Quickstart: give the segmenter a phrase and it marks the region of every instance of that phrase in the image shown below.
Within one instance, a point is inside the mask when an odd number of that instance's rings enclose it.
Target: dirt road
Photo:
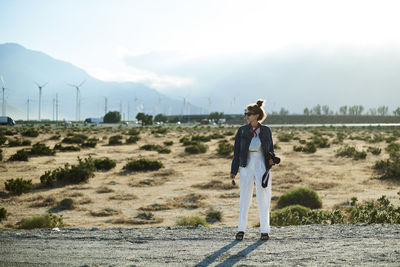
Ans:
[[[399,266],[400,258],[400,225],[336,225],[332,226],[311,225],[307,226],[272,227],[271,238],[268,242],[258,241],[258,228],[250,228],[246,234],[244,241],[239,242],[232,240],[237,228],[230,227],[216,228],[164,227],[105,229],[92,231],[88,229],[61,229],[57,231],[48,229],[30,230],[0,230],[0,266],[104,266],[230,266],[234,265],[247,266],[277,265],[284,266],[320,266],[324,265],[379,266]]]

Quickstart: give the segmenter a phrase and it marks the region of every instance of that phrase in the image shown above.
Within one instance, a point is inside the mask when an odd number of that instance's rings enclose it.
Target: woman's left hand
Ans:
[[[275,165],[272,159],[269,159],[269,165]]]

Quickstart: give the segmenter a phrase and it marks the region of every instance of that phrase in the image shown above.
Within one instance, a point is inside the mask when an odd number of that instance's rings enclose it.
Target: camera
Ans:
[[[280,162],[280,158],[276,156],[273,152],[268,152],[267,154],[267,158],[266,160],[269,166],[268,165],[269,169],[268,167],[269,170],[272,166],[269,165],[269,162],[271,158],[274,164],[275,166],[275,164],[279,164]]]

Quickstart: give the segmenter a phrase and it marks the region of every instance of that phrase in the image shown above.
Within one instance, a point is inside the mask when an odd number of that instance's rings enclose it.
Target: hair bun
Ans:
[[[257,104],[258,107],[262,107],[264,103],[264,100],[260,99],[259,99],[256,104]]]

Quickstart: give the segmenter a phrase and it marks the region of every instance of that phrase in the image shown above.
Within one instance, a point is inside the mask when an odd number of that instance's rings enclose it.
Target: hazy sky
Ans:
[[[125,0],[25,0],[0,0],[0,43],[16,42],[30,49],[41,51],[56,58],[67,61],[84,69],[90,74],[102,80],[135,81],[143,82],[165,92],[174,88],[181,88],[201,82],[194,75],[161,71],[190,62],[218,57],[252,57],[283,54],[303,49],[315,49],[334,50],[341,47],[350,47],[357,50],[376,49],[387,47],[397,47],[400,43],[400,35],[398,34],[400,1],[336,0],[332,1],[316,0],[289,1],[281,0],[271,1],[197,0]]]

